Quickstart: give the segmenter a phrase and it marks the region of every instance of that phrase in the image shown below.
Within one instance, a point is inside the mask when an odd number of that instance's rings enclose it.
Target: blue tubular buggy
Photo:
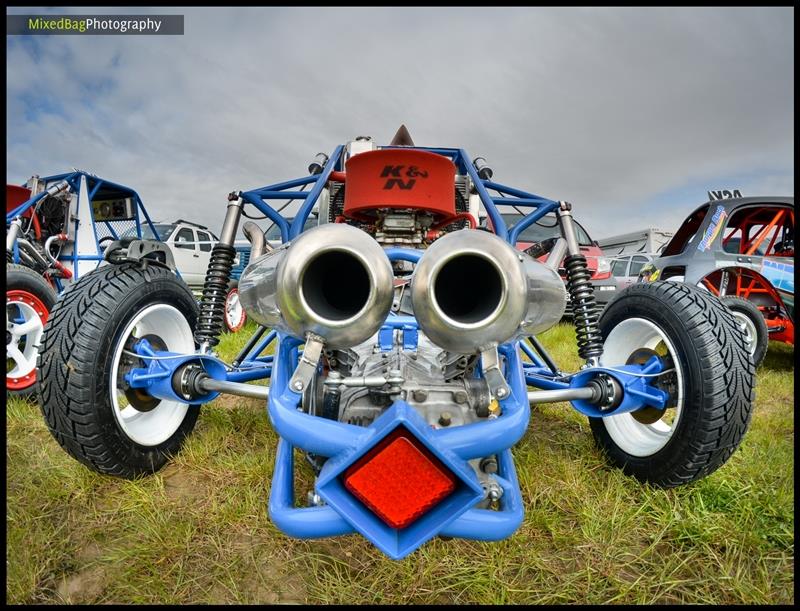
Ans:
[[[171,256],[170,251],[162,246],[138,194],[132,189],[79,170],[45,177],[34,176],[24,186],[7,185],[6,247],[7,253],[7,394],[30,395],[36,388],[36,357],[43,328],[58,295],[66,286],[100,265],[109,246],[118,245],[121,236],[130,236],[127,242],[147,236],[153,238],[147,242],[148,256],[157,257],[166,262]]]
[[[269,518],[289,536],[312,538],[359,532],[392,558],[403,558],[435,535],[494,541],[510,536],[523,521],[524,509],[511,449],[528,430],[531,404],[566,401],[589,418],[592,433],[611,463],[640,480],[667,487],[693,481],[719,468],[738,446],[750,421],[755,369],[735,320],[717,298],[687,285],[668,282],[633,285],[597,315],[586,263],[575,237],[571,205],[496,183],[486,162],[459,149],[415,147],[403,127],[388,147],[362,137],[313,160],[309,176],[230,195],[219,243],[214,248],[199,308],[185,285],[164,264],[126,260],[90,273],[66,291],[44,333],[41,361],[42,409],[52,434],[73,457],[99,472],[131,478],[159,470],[180,447],[198,417],[198,407],[223,393],[265,399],[271,423],[280,436],[269,502]],[[254,206],[279,228],[283,244],[275,249],[266,243],[263,230],[248,221],[242,228],[253,249],[238,286],[242,307],[260,326],[231,364],[214,353],[222,329],[225,294],[235,253],[233,246],[244,206]],[[571,300],[581,369],[563,372],[535,336],[560,321],[567,299]],[[521,231],[547,216],[557,218],[562,237],[521,251],[514,247]],[[294,450],[300,449],[317,477],[306,507],[295,507]],[[292,199],[303,202],[290,224],[268,202]],[[507,228],[499,211],[505,205],[530,211],[516,225]],[[302,231],[312,211],[318,214],[318,226]],[[270,377],[269,387],[246,383]]]

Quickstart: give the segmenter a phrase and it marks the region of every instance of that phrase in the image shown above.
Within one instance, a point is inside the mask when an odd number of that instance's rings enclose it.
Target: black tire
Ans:
[[[756,368],[762,363],[768,350],[769,336],[768,328],[762,314],[756,305],[749,300],[734,296],[725,296],[721,298],[724,304],[737,315],[745,317],[750,321],[755,336],[752,342],[749,346]]]
[[[697,288],[681,283],[665,281],[648,284],[635,284],[625,290],[608,305],[599,322],[601,333],[605,342],[613,329],[627,319],[640,318],[656,325],[667,336],[674,347],[683,373],[684,402],[680,417],[669,439],[663,447],[649,455],[635,456],[625,451],[612,439],[604,418],[589,418],[590,426],[596,441],[613,465],[642,481],[663,487],[671,487],[691,482],[712,473],[726,462],[739,445],[749,425],[754,398],[755,368],[751,355],[747,351],[744,338],[731,313],[721,300]]]
[[[18,299],[20,295],[26,294],[33,298],[31,305],[35,305],[35,311],[45,325],[58,296],[56,292],[43,277],[28,267],[16,264],[7,264],[6,280],[7,284],[7,308],[10,301]],[[7,368],[7,396],[26,397],[35,395],[38,387],[36,374],[35,370],[23,376],[21,371],[19,377],[10,375],[14,369]],[[17,346],[22,345],[25,352],[30,354],[30,358],[35,359],[37,352],[35,345],[28,347],[26,342],[36,339],[30,334],[21,338],[12,337],[7,331],[7,350],[10,341],[16,341]]]
[[[53,436],[71,456],[97,472],[131,478],[157,471],[178,451],[197,420],[199,407],[190,405],[181,423],[170,437],[157,445],[140,445],[126,434],[115,415],[109,385],[114,352],[126,327],[135,316],[151,305],[168,304],[176,308],[194,331],[198,315],[198,306],[189,288],[169,270],[159,266],[136,263],[103,266],[84,276],[64,292],[52,312],[45,329],[39,357],[40,396],[42,413]]]

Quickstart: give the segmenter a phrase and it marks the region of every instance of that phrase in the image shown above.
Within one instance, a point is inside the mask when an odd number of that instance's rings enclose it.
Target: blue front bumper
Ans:
[[[523,518],[523,506],[510,448],[523,436],[527,428],[530,411],[522,365],[516,345],[507,343],[498,350],[506,360],[506,377],[512,393],[500,403],[501,415],[494,419],[448,429],[432,429],[405,403],[398,401],[369,427],[360,427],[309,415],[298,410],[301,395],[291,390],[288,383],[297,362],[299,340],[281,336],[273,367],[268,409],[271,422],[280,436],[269,504],[270,518],[287,535],[302,538],[316,538],[359,532],[393,559],[405,557],[435,535],[490,541],[508,538],[520,525]],[[460,489],[407,528],[396,530],[386,525],[341,485],[341,473],[397,426],[404,426],[460,479]],[[293,482],[294,470],[293,451],[295,447],[329,458],[316,483],[317,492],[328,504],[296,509]],[[489,476],[503,490],[498,510],[474,508],[484,495],[483,490],[467,460],[497,454],[498,472]]]

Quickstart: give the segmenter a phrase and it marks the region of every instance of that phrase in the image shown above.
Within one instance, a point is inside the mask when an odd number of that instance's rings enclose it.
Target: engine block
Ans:
[[[398,398],[407,402],[434,428],[464,425],[488,417],[491,398],[485,379],[472,377],[477,357],[447,352],[437,347],[419,332],[417,350],[404,350],[401,335],[396,332],[390,350],[382,350],[376,338],[348,350],[325,351],[329,371],[318,376],[314,387],[306,396],[309,412],[318,415],[334,416],[330,406],[335,406],[335,417],[339,421],[365,426],[371,423]]]

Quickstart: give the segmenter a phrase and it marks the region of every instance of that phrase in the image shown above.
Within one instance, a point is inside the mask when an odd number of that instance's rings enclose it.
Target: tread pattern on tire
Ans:
[[[756,344],[755,350],[753,355],[756,367],[760,365],[766,355],[768,349],[769,339],[769,330],[763,316],[754,303],[744,298],[732,295],[721,297],[724,304],[728,307],[739,312],[747,315],[752,321],[756,328],[757,337],[755,338]]]
[[[127,478],[131,478],[158,470],[180,446],[197,419],[198,408],[190,408],[184,422],[175,434],[163,444],[148,449],[141,446],[132,451],[130,445],[137,445],[128,439],[127,444],[114,424],[98,415],[98,410],[112,409],[108,403],[108,389],[103,382],[104,358],[110,359],[114,336],[122,329],[109,329],[110,323],[124,306],[125,300],[137,286],[144,293],[169,290],[180,299],[178,286],[182,288],[194,308],[196,321],[197,306],[191,291],[168,270],[159,266],[125,263],[101,267],[72,284],[62,293],[45,326],[37,363],[40,382],[40,407],[49,429],[60,445],[72,456],[95,471]]]
[[[622,451],[610,438],[601,419],[591,418],[590,423],[595,438],[614,464],[635,477],[663,487],[671,487],[688,483],[706,476],[724,464],[738,447],[750,423],[754,399],[755,365],[733,316],[721,300],[687,284],[664,281],[650,284],[635,284],[615,298],[606,309],[600,321],[601,331],[604,338],[615,323],[627,317],[626,312],[633,305],[661,310],[662,315],[672,319],[676,327],[681,326],[692,340],[697,362],[688,364],[699,369],[694,372],[684,372],[684,377],[696,379],[695,387],[687,389],[679,428],[665,447],[651,457],[637,458]]]

